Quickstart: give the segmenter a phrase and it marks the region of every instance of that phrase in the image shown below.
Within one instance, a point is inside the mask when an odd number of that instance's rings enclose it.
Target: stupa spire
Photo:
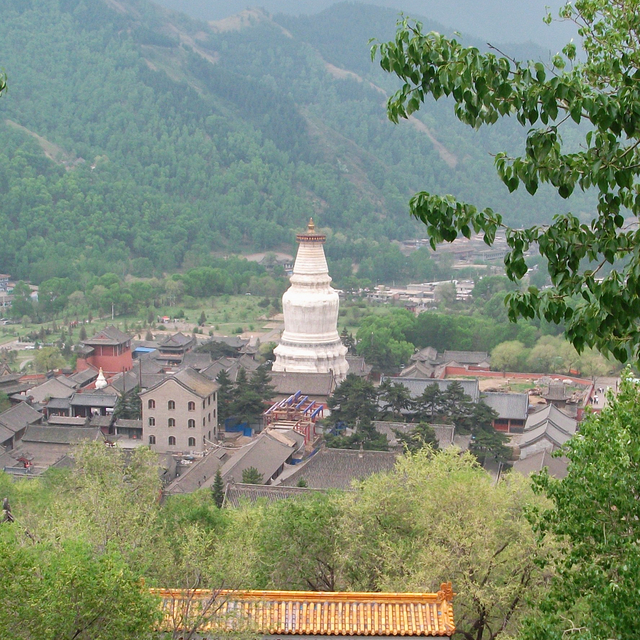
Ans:
[[[331,281],[323,247],[327,237],[316,232],[314,221],[310,218],[306,232],[296,236],[299,246],[290,282],[291,286],[285,293],[282,300],[285,328],[279,345],[274,351],[276,358],[273,371],[317,373],[332,372],[339,381],[346,376],[349,366],[345,357],[347,348],[343,345],[337,330],[339,303],[338,293],[330,286]]]

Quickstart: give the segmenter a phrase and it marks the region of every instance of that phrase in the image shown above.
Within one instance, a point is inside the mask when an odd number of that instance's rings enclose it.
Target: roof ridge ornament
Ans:
[[[308,224],[308,232],[310,233],[314,233],[315,231],[315,225],[312,217],[311,217]]]

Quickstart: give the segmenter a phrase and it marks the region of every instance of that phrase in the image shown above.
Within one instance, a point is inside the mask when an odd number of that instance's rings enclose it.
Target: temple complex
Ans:
[[[314,373],[332,373],[339,382],[346,377],[349,366],[345,357],[347,349],[342,343],[337,328],[339,301],[338,293],[332,288],[323,246],[327,236],[316,233],[312,218],[306,233],[297,235],[299,246],[292,275],[290,279],[291,285],[283,296],[284,330],[279,346],[274,350],[276,359],[272,370],[276,372]]]

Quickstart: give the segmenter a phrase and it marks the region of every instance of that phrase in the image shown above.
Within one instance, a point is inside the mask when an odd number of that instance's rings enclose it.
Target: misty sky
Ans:
[[[551,9],[552,15],[556,16],[559,7],[566,3],[561,0],[368,0],[362,3],[392,7],[411,15],[421,15],[437,21],[458,31],[501,43],[533,41],[556,52],[575,34],[575,27],[567,23],[558,23],[548,26],[542,23],[546,5]],[[295,14],[317,12],[333,4],[337,0],[153,0],[158,3],[173,9],[182,11],[196,17],[208,20],[218,20],[250,7],[260,6],[272,13],[281,12]]]

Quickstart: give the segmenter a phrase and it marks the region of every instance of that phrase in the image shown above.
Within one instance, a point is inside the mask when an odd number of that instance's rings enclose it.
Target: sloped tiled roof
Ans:
[[[541,471],[543,468],[547,468],[550,476],[559,479],[564,478],[567,474],[568,460],[564,457],[555,458],[546,449],[527,457],[516,461],[513,466],[513,470],[527,476],[532,473]]]
[[[98,375],[98,371],[92,368],[87,368],[87,369],[77,372],[69,376],[70,380],[77,384],[77,385],[82,386],[96,379]]]
[[[125,343],[131,340],[131,336],[121,331],[114,326],[109,326],[100,331],[89,339],[83,341],[83,344],[88,345],[98,345],[113,346]]]
[[[0,424],[7,428],[13,432],[19,431],[28,425],[38,422],[42,419],[42,414],[35,410],[25,402],[21,402],[0,414]]]
[[[490,357],[487,352],[473,351],[451,351],[445,350],[441,360],[444,362],[449,362],[454,361],[461,364],[466,365],[479,364],[483,362],[490,362]]]
[[[439,362],[438,354],[437,350],[433,347],[426,347],[417,352],[411,356],[411,360],[414,361],[434,363]]]
[[[164,340],[159,343],[159,347],[184,347],[196,341],[193,337],[184,335],[181,331],[177,333],[169,336]]]
[[[35,402],[42,402],[47,398],[68,398],[74,394],[74,389],[63,383],[57,378],[52,378],[43,383],[31,388],[28,392],[28,395],[32,397]]]
[[[180,381],[184,385],[201,397],[206,397],[218,389],[219,385],[215,382],[191,368],[185,368],[174,375],[173,378]]]
[[[292,454],[299,450],[304,441],[304,437],[292,431],[290,432],[299,438],[288,441],[264,431],[250,444],[241,450],[224,464],[221,471],[224,482],[232,481],[237,482],[242,482],[242,472],[251,467],[255,468],[262,477],[265,485],[270,479]],[[214,482],[212,477],[202,486],[209,486]]]
[[[47,419],[47,425],[68,426],[85,426],[87,423],[87,418],[85,417],[61,416],[53,415]]]
[[[192,604],[195,597],[209,602],[212,597],[219,597],[220,604],[212,608],[216,612],[197,630],[204,632],[243,627],[243,623],[257,635],[348,636],[372,636],[449,637],[455,633],[452,602],[454,596],[450,583],[441,585],[441,591],[434,593],[307,592],[247,591],[239,592],[223,591],[216,594],[210,591],[151,590],[153,594],[160,597],[164,621],[163,629],[172,631],[174,620],[188,619],[189,608],[200,609]]]
[[[477,402],[479,398],[479,385],[477,379],[460,379],[456,380],[452,379],[428,379],[404,377],[385,377],[384,380],[388,380],[392,383],[398,383],[404,385],[409,389],[412,398],[416,398],[421,395],[426,387],[435,383],[443,393],[454,382],[459,382],[465,393],[470,397],[473,402]]]
[[[426,362],[421,361],[417,361],[403,369],[400,373],[400,377],[410,377],[422,379],[431,378],[435,371],[435,366]]]
[[[304,395],[317,396],[330,396],[335,387],[335,381],[334,376],[330,373],[302,373],[270,371],[271,383],[274,388],[274,395],[284,395],[289,396],[300,389]]]
[[[524,393],[483,392],[481,398],[487,405],[496,411],[500,419],[509,419],[526,420],[528,415],[528,406],[529,408],[528,394]]]
[[[252,503],[261,500],[271,503],[284,499],[305,497],[318,492],[325,492],[321,489],[312,489],[304,487],[293,487],[282,485],[261,485],[237,483],[229,483],[226,485],[224,505],[231,507],[238,507],[241,503],[246,502]]]
[[[7,441],[14,437],[14,432],[5,427],[1,424],[0,425],[0,443],[6,442]],[[2,453],[2,449],[0,447],[0,453]]]
[[[519,442],[522,458],[528,457],[526,453],[526,448],[543,439],[550,441],[556,447],[560,447],[566,443],[576,432],[577,426],[577,421],[571,418],[552,405],[548,405],[545,409],[530,415],[525,424],[525,428]]]
[[[569,416],[560,409],[553,405],[549,405],[541,410],[529,415],[525,425],[525,432],[532,430],[544,422],[549,421],[567,434],[573,435],[576,431],[577,421]]]
[[[323,447],[305,462],[301,464],[296,472],[284,479],[281,484],[287,486],[296,486],[303,478],[309,488],[328,489],[347,489],[351,488],[353,480],[362,480],[375,473],[390,471],[394,467],[398,454],[393,452],[346,450]]]
[[[118,397],[116,394],[101,393],[100,391],[92,391],[94,392],[74,393],[70,400],[71,406],[77,406],[101,408],[110,408],[115,407]]]
[[[366,377],[370,375],[372,370],[372,366],[367,364],[363,356],[347,355],[346,360],[349,366],[348,373],[353,374],[360,377]]]
[[[400,450],[401,446],[394,431],[395,428],[402,433],[407,434],[418,426],[414,423],[398,423],[379,421],[373,423],[377,431],[382,434],[387,436],[388,443],[390,448]],[[435,433],[440,449],[444,449],[450,446],[454,443],[454,439],[455,425],[450,425],[432,424],[431,426]]]
[[[25,445],[32,443],[71,444],[76,444],[85,440],[94,440],[101,439],[101,433],[99,429],[89,427],[55,426],[39,426],[31,425],[27,430],[22,440]]]
[[[182,366],[188,366],[200,371],[207,368],[212,364],[211,355],[208,353],[197,353],[192,351],[185,353],[182,362]]]

